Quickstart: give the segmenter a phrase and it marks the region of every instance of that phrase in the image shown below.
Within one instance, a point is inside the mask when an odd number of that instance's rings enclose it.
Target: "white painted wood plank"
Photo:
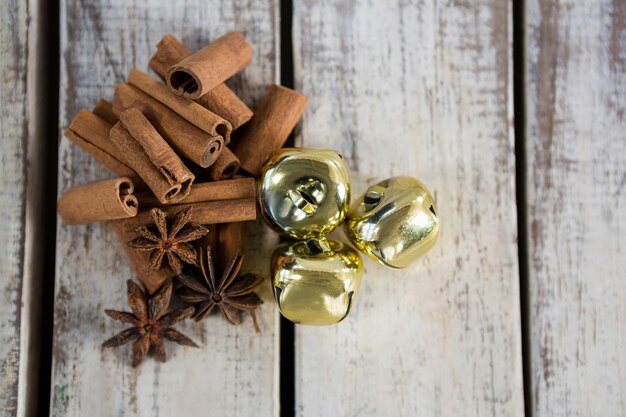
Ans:
[[[278,349],[277,316],[268,285],[264,286],[262,296],[266,301],[259,314],[262,334],[256,335],[249,315],[238,328],[228,324],[220,317],[212,317],[200,325],[191,322],[181,327],[182,331],[201,344],[201,349],[186,348],[171,344],[167,346],[168,360],[164,365],[149,359],[137,369],[132,369],[129,362],[130,346],[102,352],[100,345],[102,341],[123,329],[123,325],[104,317],[103,308],[125,308],[125,280],[132,276],[127,260],[109,225],[96,224],[85,226],[58,226],[56,301],[51,415],[57,416],[166,415],[276,416],[278,412]],[[242,30],[247,36],[255,52],[253,63],[231,84],[248,103],[254,105],[268,85],[277,79],[277,2],[242,4],[225,1],[142,1],[130,3],[122,0],[103,0],[96,2],[65,0],[61,6],[61,126],[66,126],[79,108],[92,106],[99,97],[112,97],[115,84],[121,82],[133,67],[146,69],[156,44],[164,34],[173,33],[194,49],[230,30]],[[103,167],[64,138],[61,142],[59,187],[61,192],[71,186],[112,176]],[[268,274],[267,256],[275,241],[259,223],[253,229],[245,268]]]
[[[19,415],[18,399],[19,385],[25,384],[25,379],[20,377],[20,362],[22,351],[22,327],[27,325],[22,316],[22,298],[24,270],[27,149],[29,137],[28,125],[27,72],[29,63],[28,44],[29,29],[28,20],[28,2],[23,0],[13,0],[0,3],[0,97],[1,108],[0,129],[2,136],[0,143],[0,211],[4,219],[0,223],[0,241],[4,245],[0,258],[0,415],[7,416]]]
[[[536,417],[583,416],[626,416],[626,189],[626,3],[622,1],[556,1],[532,0],[526,2],[527,108],[527,178],[529,242],[529,276],[532,413]]]
[[[472,2],[426,1],[370,2],[295,2],[294,43],[297,88],[310,97],[310,105],[303,119],[301,145],[338,149],[349,162],[355,197],[376,181],[395,175],[413,175],[423,180],[435,195],[443,228],[439,243],[428,256],[409,269],[394,272],[366,259],[364,281],[351,316],[334,328],[296,327],[296,399],[298,416],[481,416],[523,416],[523,407],[514,156],[512,122],[511,41],[511,4],[506,0]]]

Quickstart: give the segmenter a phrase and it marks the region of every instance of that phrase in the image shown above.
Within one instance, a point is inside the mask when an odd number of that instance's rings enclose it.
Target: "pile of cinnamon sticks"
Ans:
[[[84,109],[77,114],[65,132],[67,137],[118,176],[117,178],[71,188],[62,195],[58,205],[59,216],[66,224],[80,224],[98,221],[113,221],[114,229],[125,248],[135,273],[151,293],[175,273],[169,267],[149,272],[147,255],[129,249],[126,244],[132,239],[132,231],[150,222],[148,210],[157,206],[172,216],[185,207],[192,207],[192,223],[208,225],[213,237],[226,252],[242,250],[245,222],[256,219],[256,188],[255,179],[267,155],[282,146],[300,118],[307,104],[307,98],[296,91],[277,85],[270,86],[254,112],[223,82],[251,63],[252,49],[242,33],[232,31],[194,53],[173,36],[167,35],[160,41],[149,65],[164,83],[137,69],[131,71],[126,82],[117,85],[112,102],[100,100],[91,111]],[[218,228],[215,224],[231,223]],[[231,140],[234,131],[238,139]]]

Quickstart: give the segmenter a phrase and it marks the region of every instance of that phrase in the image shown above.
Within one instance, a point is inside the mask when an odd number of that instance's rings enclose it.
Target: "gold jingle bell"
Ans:
[[[277,231],[293,238],[302,239],[324,236],[342,223],[347,213],[350,196],[348,171],[342,157],[332,150],[284,148],[271,154],[262,167],[258,193],[258,201],[261,214],[269,225]]]
[[[283,316],[295,323],[311,325],[333,325],[344,319],[350,311],[361,281],[362,271],[362,262],[358,253],[351,248],[337,241],[313,238],[306,241],[298,241],[280,246],[274,252],[272,258],[272,278],[274,297]]]
[[[439,233],[440,225],[432,196],[420,181],[411,177],[393,177],[370,187],[354,204],[348,214],[345,225],[346,232],[350,240],[361,250],[372,258],[387,266],[394,268],[404,268],[428,251],[436,243]]]

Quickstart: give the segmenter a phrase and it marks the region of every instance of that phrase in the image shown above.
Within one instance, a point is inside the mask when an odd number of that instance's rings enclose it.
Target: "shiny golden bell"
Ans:
[[[356,202],[348,214],[345,225],[346,232],[351,241],[362,251],[384,265],[395,268],[404,268],[428,251],[435,243],[438,237],[440,225],[432,196],[421,182],[412,177],[393,177],[370,187]]]
[[[266,161],[262,169],[258,195],[260,211],[263,217],[272,228],[284,234],[297,239],[305,239],[324,236],[342,223],[348,210],[350,195],[348,172],[342,157],[337,153],[330,150],[285,148],[272,153]]]
[[[274,296],[283,316],[295,323],[313,325],[329,325],[337,323],[345,318],[350,310],[359,287],[362,274],[362,262],[358,253],[351,248],[336,241],[315,238],[305,241],[299,241],[278,247],[272,257],[272,271]]]

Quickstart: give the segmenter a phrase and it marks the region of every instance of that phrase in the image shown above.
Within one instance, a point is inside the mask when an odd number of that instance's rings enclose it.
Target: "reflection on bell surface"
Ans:
[[[363,252],[384,265],[394,268],[405,268],[429,250],[436,242],[439,234],[440,224],[432,196],[420,181],[411,177],[393,177],[370,187],[355,203],[349,211],[345,224],[346,233],[352,242]]]
[[[329,325],[337,323],[346,317],[352,306],[361,281],[362,271],[362,262],[358,253],[348,246],[336,241],[315,238],[304,241],[299,241],[279,246],[272,255],[272,278],[274,297],[283,316],[295,323],[313,325]]]
[[[331,150],[284,148],[271,154],[262,167],[258,193],[258,201],[261,214],[268,224],[277,231],[293,238],[304,239],[323,236],[341,224],[347,214],[350,197],[350,191],[347,167],[339,154]]]

